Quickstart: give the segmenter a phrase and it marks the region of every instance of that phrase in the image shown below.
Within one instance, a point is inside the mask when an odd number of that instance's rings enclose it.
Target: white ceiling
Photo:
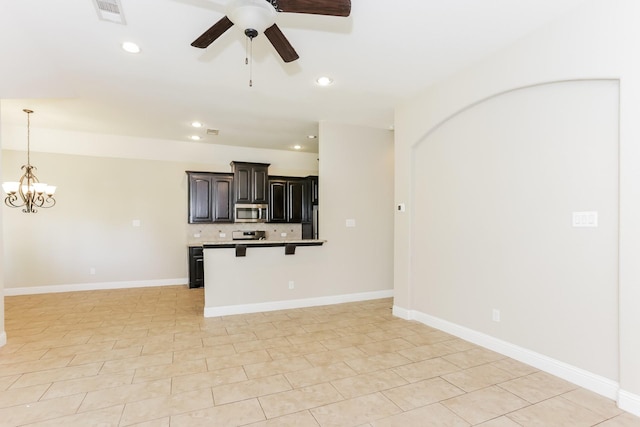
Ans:
[[[190,46],[191,42],[224,15],[228,0],[121,0],[126,26],[100,20],[92,0],[1,0],[0,5],[0,99],[2,123],[25,124],[24,107],[35,110],[31,126],[186,141],[194,133],[202,134],[204,143],[287,149],[298,142],[308,151],[317,151],[317,141],[308,140],[307,135],[317,134],[318,122],[324,120],[391,129],[394,106],[444,77],[471,64],[574,8],[585,0],[352,0],[352,14],[347,18],[279,13],[276,22],[300,55],[300,60],[285,65],[263,35],[255,39],[253,46],[253,87],[248,87],[249,71],[245,61],[245,36],[234,26],[204,51]],[[203,122],[206,127],[220,129],[219,136],[207,136],[189,126],[194,119]],[[137,55],[125,53],[119,46],[126,40],[139,43],[143,51]],[[317,76],[331,75],[336,83],[324,89],[313,84]]]

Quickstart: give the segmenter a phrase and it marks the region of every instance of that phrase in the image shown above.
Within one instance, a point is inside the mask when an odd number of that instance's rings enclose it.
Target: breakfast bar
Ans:
[[[204,287],[205,299],[204,316],[209,317],[264,311],[295,307],[294,300],[308,297],[313,291],[310,284],[314,282],[313,278],[317,275],[317,263],[326,256],[322,248],[326,241],[310,239],[281,241],[265,240],[232,241],[204,243]]]

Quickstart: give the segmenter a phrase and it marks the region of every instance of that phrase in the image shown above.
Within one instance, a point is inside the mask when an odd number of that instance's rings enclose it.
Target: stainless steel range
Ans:
[[[250,230],[246,231],[232,231],[232,240],[262,240],[266,239],[266,231],[261,231]]]

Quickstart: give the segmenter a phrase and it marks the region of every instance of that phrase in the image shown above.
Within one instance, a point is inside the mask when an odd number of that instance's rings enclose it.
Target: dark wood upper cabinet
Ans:
[[[305,222],[310,220],[309,188],[308,180],[304,178],[288,177],[277,177],[273,176],[269,178],[269,194],[270,198],[269,209],[269,222],[276,222],[299,223]]]
[[[234,222],[233,201],[233,176],[230,174],[214,174],[212,179],[213,197],[212,201],[213,211],[213,222]]]
[[[317,205],[319,200],[319,189],[318,176],[308,176],[305,178],[309,181],[310,199],[310,203],[313,205]]]
[[[287,183],[286,179],[270,178],[269,183],[269,222],[287,222],[287,197],[286,193],[287,189]]]
[[[268,170],[269,164],[259,163],[239,162],[233,161],[231,165],[234,177],[235,195],[235,203],[247,203],[251,204],[256,203],[264,204],[269,202],[268,185]]]
[[[210,174],[198,173],[188,173],[189,213],[188,223],[205,223],[213,221],[213,212],[211,204],[213,192],[212,189],[212,182]]]
[[[302,179],[297,179],[295,180],[291,180],[287,182],[288,208],[288,216],[289,222],[296,223],[301,223],[307,220],[308,194],[308,185],[306,180]]]
[[[187,171],[188,177],[188,191],[189,197],[188,212],[188,223],[197,223],[233,222],[233,175],[222,173],[192,172]]]

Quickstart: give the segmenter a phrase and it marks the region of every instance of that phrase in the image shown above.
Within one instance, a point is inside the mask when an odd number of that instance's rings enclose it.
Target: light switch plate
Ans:
[[[346,222],[346,227],[355,227],[356,225],[356,220],[354,219],[347,219]]]

